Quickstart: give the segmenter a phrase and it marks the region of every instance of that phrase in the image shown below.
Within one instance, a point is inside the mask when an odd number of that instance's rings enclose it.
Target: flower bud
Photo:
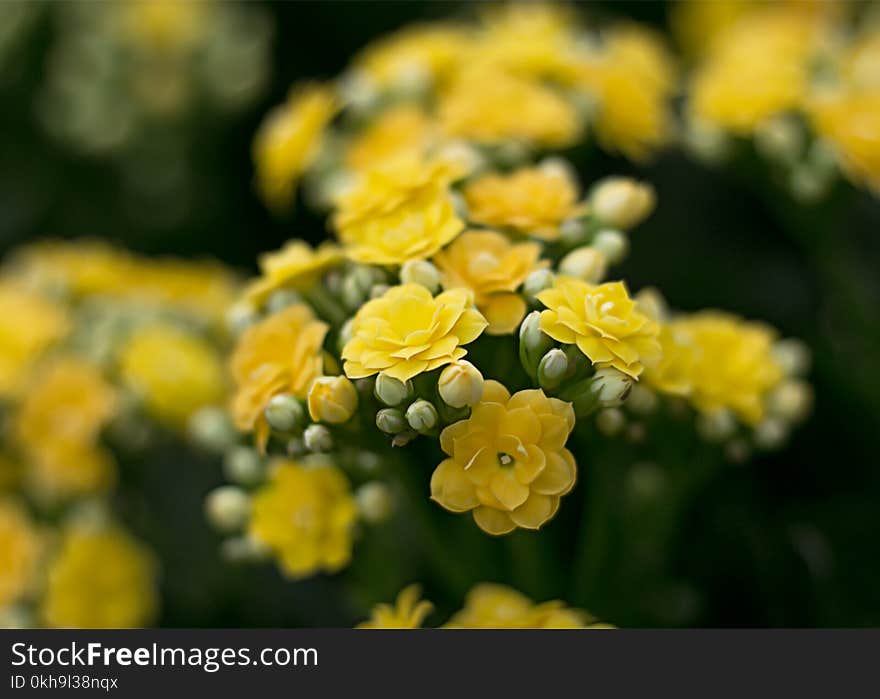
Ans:
[[[699,415],[696,422],[697,431],[706,441],[713,442],[722,442],[733,436],[737,428],[737,423],[733,414],[729,410],[721,409]]]
[[[622,261],[627,255],[629,248],[629,242],[627,236],[623,233],[615,229],[607,228],[599,231],[594,236],[591,244],[593,248],[602,253],[605,257],[608,264],[616,264]]]
[[[388,406],[396,406],[413,395],[413,389],[412,384],[409,380],[405,383],[379,372],[375,380],[374,393],[377,399],[384,404]]]
[[[778,418],[768,417],[763,420],[754,427],[754,439],[755,443],[759,448],[767,450],[775,450],[782,446],[788,435],[788,426],[786,422]]]
[[[222,408],[212,406],[200,409],[190,417],[188,424],[188,434],[195,444],[201,448],[216,454],[222,453],[234,444],[236,439],[236,431],[228,415]]]
[[[258,453],[252,448],[245,446],[236,446],[226,452],[223,464],[224,473],[229,480],[242,485],[253,485],[260,481],[264,474],[264,463]]]
[[[523,285],[523,292],[529,303],[533,304],[537,303],[536,297],[538,293],[553,286],[554,280],[554,275],[552,271],[548,269],[539,269],[530,273],[525,279]]]
[[[557,347],[548,351],[542,358],[539,364],[537,373],[538,381],[542,388],[549,390],[556,388],[563,380],[567,372],[569,363],[566,354]]]
[[[542,332],[540,325],[541,312],[533,311],[527,315],[521,323],[519,335],[519,353],[521,364],[530,377],[536,379],[538,366],[543,356],[553,345],[551,338]]]
[[[376,424],[379,429],[387,434],[396,434],[407,429],[407,422],[403,414],[400,410],[393,408],[385,408],[378,411],[376,415]]]
[[[263,561],[270,555],[271,551],[262,541],[251,536],[238,536],[226,540],[222,543],[221,550],[221,554],[226,560],[234,563],[253,562]]]
[[[800,376],[806,374],[809,370],[811,362],[810,350],[802,341],[794,339],[785,339],[775,343],[772,350],[773,356],[780,367],[785,374],[791,376]]]
[[[478,369],[471,363],[465,360],[456,360],[445,367],[439,376],[438,389],[441,399],[452,408],[462,408],[478,403],[482,396],[484,379]]]
[[[433,404],[426,400],[420,399],[413,402],[407,409],[405,415],[407,422],[412,429],[418,432],[423,432],[431,429],[436,426],[439,418],[437,410]]]
[[[372,524],[377,524],[387,520],[393,510],[393,501],[390,489],[383,483],[379,481],[370,481],[358,488],[355,494],[356,505],[363,520]]]
[[[653,414],[656,410],[658,402],[657,394],[649,388],[638,383],[633,385],[630,394],[627,399],[626,404],[628,409],[637,415],[646,416]]]
[[[211,525],[221,532],[230,533],[241,530],[247,522],[250,515],[250,500],[246,492],[237,486],[222,486],[210,492],[205,499],[205,509],[206,515]]]
[[[266,305],[266,309],[268,313],[272,314],[280,311],[295,303],[303,301],[301,295],[293,289],[279,289],[273,293],[269,298]]]
[[[684,145],[699,160],[712,164],[719,164],[728,158],[731,150],[732,140],[722,128],[706,121],[692,121],[686,125],[684,133]]]
[[[226,313],[226,325],[231,334],[235,336],[239,335],[248,327],[257,321],[259,317],[255,308],[250,304],[243,301],[232,306]]]
[[[440,275],[438,270],[432,263],[422,260],[411,260],[404,263],[400,270],[400,281],[405,284],[417,284],[426,288],[432,295],[436,293],[440,286]]]
[[[595,372],[590,385],[590,390],[597,398],[602,407],[615,407],[619,405],[626,399],[633,387],[634,379],[613,367],[602,367]]]
[[[353,310],[358,309],[364,302],[370,287],[365,289],[361,288],[356,277],[349,275],[343,279],[342,285],[341,296],[342,301],[346,308]]]
[[[303,442],[305,446],[310,452],[321,453],[332,451],[334,445],[332,436],[329,430],[326,426],[319,424],[311,424],[305,430],[303,434]]]
[[[374,299],[382,297],[389,289],[389,285],[384,283],[379,283],[381,284],[376,284],[371,287],[369,293],[369,298]]]
[[[591,283],[599,283],[605,275],[607,268],[607,260],[603,254],[591,246],[584,246],[574,250],[566,255],[559,263],[559,270],[561,274],[581,279]]]
[[[598,429],[606,436],[610,437],[620,433],[626,424],[626,418],[623,412],[617,408],[607,408],[598,412],[596,416],[596,424]]]
[[[581,216],[564,220],[560,225],[559,230],[559,239],[562,244],[567,247],[575,247],[584,243],[587,239],[590,228],[588,220]]]
[[[604,224],[623,230],[632,228],[648,216],[654,208],[655,196],[653,188],[630,178],[620,177],[609,177],[602,180],[593,187],[589,199],[593,215]]]
[[[311,419],[316,422],[326,422],[332,424],[344,423],[351,418],[357,408],[358,402],[358,396],[356,388],[350,380],[344,376],[317,377],[311,385],[308,395],[308,408]]]
[[[754,142],[757,150],[768,159],[787,164],[795,162],[800,158],[804,148],[805,136],[803,129],[794,117],[788,115],[767,118],[756,126],[754,134]]]
[[[265,408],[264,413],[269,426],[274,430],[280,432],[289,432],[303,425],[305,421],[305,410],[299,400],[290,394],[279,394],[271,398]]]
[[[803,380],[791,379],[783,382],[771,392],[768,398],[768,408],[771,413],[790,423],[798,422],[804,419],[810,411],[813,401],[813,394],[811,386]]]

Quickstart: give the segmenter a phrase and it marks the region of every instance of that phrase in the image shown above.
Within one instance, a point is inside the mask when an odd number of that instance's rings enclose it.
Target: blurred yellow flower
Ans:
[[[119,360],[119,373],[123,383],[144,401],[147,411],[158,419],[174,426],[184,426],[189,418],[200,408],[222,402],[226,395],[226,374],[224,365],[216,348],[203,339],[172,324],[155,324],[137,330],[121,349]]]
[[[347,480],[342,471],[330,465],[306,467],[290,460],[277,460],[272,466],[270,480],[254,493],[252,504],[252,514],[249,530],[250,535],[270,549],[277,556],[282,573],[293,578],[302,578],[318,572],[335,572],[346,566],[351,559],[352,531],[357,515],[356,505]]]
[[[453,616],[444,626],[448,628],[471,629],[475,628],[502,629],[551,629],[614,628],[607,625],[597,623],[587,614],[578,610],[567,608],[563,602],[557,600],[536,604],[519,592],[507,586],[491,583],[481,583],[472,588],[466,598],[464,608]]]
[[[332,424],[344,423],[351,418],[357,408],[358,402],[358,393],[352,382],[344,376],[327,376],[317,378],[313,381],[308,393],[308,408],[311,419],[316,422],[326,422]]]
[[[463,191],[468,210],[468,219],[482,225],[511,229],[519,233],[533,236],[549,241],[558,239],[560,223],[578,212],[578,185],[565,170],[547,167],[528,167],[519,169],[509,174],[489,173],[467,184]]]
[[[473,306],[473,294],[463,289],[455,289],[444,292],[435,297],[423,286],[415,284],[404,284],[390,289],[382,296],[368,302],[357,311],[352,327],[352,337],[343,348],[344,370],[348,378],[362,378],[379,373],[404,382],[423,372],[431,371],[463,357],[467,352],[462,346],[475,340],[487,326],[487,322]]]
[[[259,261],[261,276],[250,283],[244,292],[245,298],[257,307],[261,307],[272,293],[280,288],[306,291],[315,285],[323,272],[341,262],[343,258],[341,250],[334,243],[326,242],[314,249],[304,241],[296,239],[290,241],[279,250],[261,255]]]
[[[0,397],[7,398],[17,395],[26,381],[31,369],[44,350],[65,336],[69,329],[69,323],[62,308],[49,300],[17,283],[4,281],[0,285]]]
[[[246,329],[236,344],[230,362],[232,376],[236,386],[231,405],[232,416],[237,428],[245,432],[255,431],[258,444],[264,447],[269,431],[263,412],[270,398],[281,393],[290,393],[305,400],[313,380],[322,374],[322,345],[329,326],[315,318],[310,307],[297,303],[267,317]]]
[[[672,323],[661,323],[657,338],[661,348],[661,358],[655,365],[647,367],[641,379],[649,386],[663,393],[680,396],[689,396],[693,389],[694,370],[696,355],[696,349],[689,333],[684,328]]]
[[[346,166],[350,169],[363,172],[378,168],[385,162],[403,157],[421,157],[436,138],[434,123],[425,111],[419,106],[409,103],[401,103],[383,111],[353,139],[346,152],[345,157]]]
[[[276,108],[267,116],[256,135],[253,147],[253,154],[258,189],[267,203],[274,207],[282,207],[290,202],[297,182],[307,168],[312,164],[320,149],[325,129],[336,113],[338,106],[336,97],[329,87],[317,84],[307,84],[294,89],[284,104]]]
[[[564,446],[576,421],[571,404],[545,395],[542,390],[523,390],[512,396],[503,385],[495,381],[485,381],[481,401],[472,408],[470,417],[446,427],[440,435],[441,448],[448,456],[434,471],[431,481],[431,498],[452,512],[472,512],[475,522],[487,533],[497,535],[509,533],[517,527],[538,529],[556,514],[561,496],[570,491],[576,481],[576,464],[573,456]]]
[[[645,366],[656,363],[661,357],[661,348],[657,338],[659,330],[658,324],[639,311],[622,282],[611,282],[595,285],[576,279],[557,276],[553,287],[540,292],[537,297],[548,309],[541,312],[541,330],[553,339],[566,344],[576,344],[595,366],[611,366],[638,380]]]
[[[420,600],[421,592],[419,585],[409,585],[398,594],[394,604],[378,604],[373,608],[370,619],[358,625],[357,628],[364,629],[416,629],[421,627],[425,619],[433,609],[433,604],[425,600]]]
[[[68,529],[64,534],[59,553],[49,566],[47,576],[47,586],[41,612],[44,625],[56,628],[128,628],[145,626],[153,619],[157,609],[158,599],[155,581],[156,566],[152,556],[142,545],[121,529],[113,527],[93,529],[81,525]]]
[[[130,0],[119,5],[121,22],[126,38],[145,49],[163,56],[190,48],[204,30],[207,3],[189,2],[179,2],[175,0]]]
[[[747,424],[754,425],[761,420],[765,412],[764,398],[783,379],[783,373],[772,352],[775,337],[773,331],[764,325],[744,321],[732,315],[715,311],[704,311],[675,320],[671,327],[689,335],[695,348],[691,400],[702,412],[713,412],[726,409],[731,410]]]
[[[507,237],[494,231],[467,231],[461,235],[449,246],[435,255],[433,261],[441,273],[441,281],[444,289],[465,288],[473,292],[476,306],[488,321],[487,334],[507,334],[514,331],[525,315],[526,303],[516,291],[531,271],[546,267],[550,262],[540,260],[541,246],[535,243],[512,244]]]
[[[115,413],[117,402],[116,392],[95,367],[78,359],[62,357],[53,360],[38,370],[13,418],[12,433],[29,463],[27,478],[39,491],[52,496],[78,495],[106,490],[115,478],[112,458],[98,443],[100,433]]]
[[[670,23],[674,35],[688,57],[696,59],[711,51],[716,40],[749,10],[755,7],[753,0],[713,0],[709,2],[702,0],[680,0],[671,7]]]
[[[348,256],[357,262],[380,265],[399,265],[407,261],[428,258],[449,242],[463,229],[464,223],[456,213],[449,184],[458,175],[450,163],[439,160],[430,161],[408,157],[386,163],[360,177],[351,189],[340,196],[333,222]]]
[[[35,584],[44,543],[41,535],[21,505],[11,498],[3,497],[0,501],[0,610],[21,601],[31,592]]]
[[[538,147],[560,148],[572,144],[579,136],[583,126],[582,119],[574,105],[552,88],[534,80],[529,80],[501,71],[476,68],[462,72],[452,84],[439,94],[438,117],[444,135],[489,144],[515,141]]]

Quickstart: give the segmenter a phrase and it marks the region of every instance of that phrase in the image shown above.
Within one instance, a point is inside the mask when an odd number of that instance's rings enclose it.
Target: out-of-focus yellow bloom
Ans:
[[[343,376],[319,377],[313,381],[308,393],[308,410],[313,421],[337,424],[345,422],[351,418],[357,408],[358,402],[357,390],[349,379]]]
[[[645,366],[657,362],[661,357],[661,348],[657,338],[659,330],[658,324],[639,311],[622,282],[611,282],[595,285],[577,279],[557,277],[553,287],[540,292],[537,297],[547,308],[541,315],[541,330],[560,343],[576,344],[595,366],[611,366],[637,380]]]
[[[752,0],[713,0],[709,2],[702,0],[682,0],[672,5],[670,21],[674,35],[688,56],[692,58],[699,58],[711,51],[716,40],[748,11],[756,5]]]
[[[555,90],[537,81],[528,80],[505,72],[475,68],[463,72],[439,97],[438,116],[441,129],[448,136],[490,144],[518,141],[534,146],[557,148],[572,144],[580,134],[583,124],[575,106]]]
[[[368,302],[357,311],[352,327],[352,339],[347,342],[342,352],[345,374],[351,378],[362,378],[379,373],[404,382],[423,372],[431,371],[463,357],[467,352],[462,346],[475,340],[487,326],[487,322],[473,306],[473,295],[465,289],[452,289],[433,297],[425,287],[415,284],[404,284],[390,289],[382,296]]]
[[[382,90],[428,83],[441,84],[458,65],[470,39],[470,33],[466,29],[450,24],[433,24],[408,27],[369,45],[354,61],[354,68],[368,80],[372,87]]]
[[[21,505],[13,499],[4,497],[0,501],[0,609],[10,606],[28,595],[33,588],[44,543],[42,537]]]
[[[117,404],[116,392],[95,367],[76,359],[65,357],[54,360],[38,370],[13,418],[13,435],[29,462],[27,477],[39,491],[54,496],[76,495],[101,491],[109,487],[115,477],[112,457],[97,444],[100,432],[114,414]]]
[[[155,584],[156,566],[151,554],[137,541],[120,529],[113,527],[94,530],[78,525],[65,532],[59,553],[49,566],[47,586],[41,612],[45,626],[60,628],[127,628],[143,626],[151,621],[157,609],[157,593]]]
[[[346,566],[351,559],[352,541],[352,529],[356,519],[356,504],[346,477],[339,469],[329,466],[306,467],[290,460],[277,460],[273,465],[270,480],[254,494],[252,502],[252,516],[249,528],[250,535],[268,547],[277,557],[282,571],[291,578],[302,578],[321,571],[334,572]]]
[[[288,393],[305,400],[313,380],[322,374],[322,357],[321,348],[328,329],[326,324],[316,319],[308,306],[296,303],[247,328],[238,341],[231,358],[231,373],[237,388],[232,400],[231,410],[235,424],[242,431],[256,431],[258,445],[264,446],[269,430],[263,412],[270,398],[280,393]]]
[[[446,628],[547,629],[614,628],[607,625],[595,623],[589,615],[581,611],[567,608],[563,602],[556,600],[537,604],[516,590],[500,584],[484,583],[475,586],[467,595],[464,608],[453,616],[445,625]]]
[[[696,352],[691,336],[682,328],[673,324],[660,324],[660,330],[657,338],[661,348],[661,358],[655,365],[647,367],[641,379],[649,386],[663,393],[681,396],[689,396],[693,389],[694,371]]]
[[[250,283],[244,293],[246,299],[259,308],[273,292],[281,288],[305,291],[315,285],[323,272],[341,262],[343,258],[341,250],[335,244],[327,242],[314,249],[304,241],[297,239],[290,241],[278,251],[260,255],[259,262],[261,277]]]
[[[772,350],[775,337],[771,329],[763,325],[744,321],[732,315],[715,311],[705,311],[675,320],[671,329],[689,334],[695,348],[691,401],[703,412],[713,412],[729,408],[747,424],[754,425],[761,420],[765,412],[764,397],[783,379],[783,373],[775,359]]]
[[[190,48],[201,35],[203,31],[207,3],[191,2],[178,2],[174,0],[130,0],[119,5],[122,28],[127,38],[137,45],[164,56],[168,54]]]
[[[368,171],[380,167],[385,162],[403,157],[420,157],[435,140],[436,135],[433,121],[421,107],[410,103],[401,103],[385,110],[372,121],[362,132],[358,133],[346,151],[345,161],[348,168],[358,171]]]
[[[526,303],[516,291],[531,271],[548,266],[549,262],[540,260],[541,246],[535,243],[512,244],[507,237],[494,231],[468,231],[459,236],[452,244],[434,256],[433,261],[441,273],[441,281],[445,289],[466,288],[473,292],[476,306],[489,323],[486,332],[490,334],[507,334],[514,331],[525,315]]]
[[[433,604],[426,600],[420,600],[421,592],[419,585],[409,585],[398,594],[394,604],[379,604],[373,608],[370,619],[358,625],[357,628],[364,629],[416,629],[421,627],[425,619],[433,609]]]
[[[805,6],[794,5],[774,6],[745,15],[717,38],[712,51],[693,77],[689,108],[692,118],[720,126],[738,134],[749,134],[764,120],[801,105],[807,93],[812,60],[821,41],[825,25],[822,15]]]
[[[279,207],[287,205],[292,197],[297,181],[314,160],[321,146],[325,129],[334,116],[338,108],[337,99],[329,87],[317,84],[308,84],[294,89],[284,104],[276,108],[267,116],[256,135],[253,147],[253,158],[255,163],[257,183],[260,193],[269,205]]]
[[[578,212],[578,186],[564,169],[528,167],[506,174],[493,173],[485,175],[467,185],[463,191],[468,209],[468,216],[471,221],[490,226],[510,229],[548,241],[558,239],[560,223]]]
[[[340,197],[333,221],[349,257],[358,262],[382,265],[399,265],[409,260],[426,259],[452,240],[465,226],[456,213],[449,185],[457,174],[450,163],[438,160],[428,161],[421,158],[396,159],[364,174],[351,189]]]
[[[47,299],[13,282],[1,282],[0,287],[0,397],[6,398],[17,395],[26,381],[32,366],[44,350],[64,336],[70,327],[61,308]]]
[[[578,77],[578,87],[595,96],[598,102],[598,111],[595,127],[599,142],[605,149],[619,151],[634,160],[643,160],[668,140],[672,132],[672,120],[668,102],[675,82],[675,68],[670,55],[660,39],[646,30],[633,26],[626,26],[613,31],[607,38],[603,50],[582,64]]]
[[[512,396],[503,385],[495,381],[485,381],[481,401],[472,408],[471,416],[444,429],[440,436],[441,447],[448,456],[434,471],[431,481],[431,498],[452,512],[472,512],[475,522],[487,533],[497,535],[509,533],[517,527],[538,529],[556,514],[561,496],[570,491],[576,481],[576,462],[564,445],[576,421],[571,404],[545,395],[542,390],[523,390]]]
[[[119,373],[124,384],[142,398],[148,411],[161,421],[182,427],[197,409],[222,402],[226,394],[225,368],[215,347],[204,340],[171,324],[156,324],[139,329],[123,346],[119,359]]]

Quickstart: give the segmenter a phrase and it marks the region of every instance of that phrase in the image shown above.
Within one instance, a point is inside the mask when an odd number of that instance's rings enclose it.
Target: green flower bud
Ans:
[[[286,453],[290,458],[299,459],[307,456],[309,452],[305,445],[304,441],[302,437],[295,437],[288,440],[285,449]]]
[[[413,396],[413,387],[411,381],[404,383],[392,377],[379,373],[376,378],[374,388],[374,394],[379,401],[388,406],[396,406]]]
[[[364,302],[371,287],[363,288],[359,285],[357,278],[349,274],[343,279],[341,295],[342,302],[348,309],[353,310],[358,309]]]
[[[306,413],[301,401],[289,394],[280,394],[272,397],[265,407],[264,414],[271,429],[280,432],[290,432],[304,424],[306,419]]]
[[[566,247],[576,247],[586,242],[590,229],[589,221],[583,217],[568,218],[562,222],[559,228],[559,241]]]
[[[813,401],[813,394],[812,387],[803,380],[791,379],[783,382],[771,392],[768,398],[768,408],[771,413],[790,423],[800,422],[809,414]]]
[[[627,230],[635,226],[650,214],[655,204],[655,194],[651,186],[628,177],[607,177],[597,183],[590,192],[589,199],[592,214],[604,224],[623,230]]]
[[[441,399],[449,406],[453,408],[462,408],[478,403],[482,396],[484,380],[482,375],[473,364],[465,360],[456,360],[445,367],[438,378],[438,389]]]
[[[620,433],[626,425],[626,418],[623,412],[617,408],[607,408],[598,412],[596,416],[596,424],[598,429],[606,436],[611,437]]]
[[[376,415],[376,426],[383,432],[387,434],[397,434],[407,429],[407,422],[403,414],[400,410],[393,408],[385,408],[378,411]]]
[[[418,432],[424,432],[430,430],[436,426],[439,418],[437,410],[433,404],[424,399],[420,399],[413,402],[407,409],[405,415],[407,422],[412,429]]]
[[[334,445],[332,436],[329,429],[325,426],[320,424],[311,424],[305,430],[303,434],[303,443],[308,451],[318,453],[323,453],[331,451]]]
[[[566,255],[559,263],[559,270],[562,275],[578,278],[591,283],[599,283],[604,277],[607,270],[607,261],[603,253],[590,246],[584,246],[574,250]]]
[[[528,302],[533,305],[537,304],[536,295],[546,289],[552,287],[554,280],[554,275],[552,271],[548,269],[540,269],[532,272],[525,278],[523,285],[523,292]]]
[[[790,376],[801,376],[807,373],[809,370],[811,362],[810,350],[802,341],[794,339],[786,339],[776,342],[772,349],[772,353],[774,358],[784,373]]]
[[[297,292],[291,289],[280,289],[271,294],[267,302],[266,307],[267,312],[271,314],[278,312],[294,304],[302,301],[301,295]]]
[[[417,284],[423,286],[433,295],[439,290],[440,284],[440,275],[439,271],[432,263],[422,260],[412,260],[404,263],[400,270],[400,281],[405,284]]]
[[[242,530],[246,524],[250,515],[250,499],[246,492],[237,486],[222,486],[210,492],[205,499],[205,510],[207,518],[211,525],[221,532],[230,533]]]
[[[391,442],[393,447],[402,447],[406,445],[418,436],[418,433],[410,429],[407,429],[395,435],[394,435]]]
[[[706,441],[713,442],[723,442],[733,436],[737,428],[737,423],[733,413],[725,409],[720,409],[712,412],[700,414],[697,419],[696,423],[697,431]]]
[[[540,326],[540,311],[533,311],[526,316],[520,325],[519,338],[519,353],[521,364],[525,370],[533,379],[537,379],[537,370],[542,357],[553,345],[552,339],[542,332]]]
[[[723,129],[709,122],[701,121],[692,121],[686,125],[684,136],[684,143],[687,149],[699,160],[712,164],[719,164],[726,160],[731,151],[732,140]]]
[[[591,243],[592,247],[604,255],[609,264],[616,264],[622,261],[627,255],[629,248],[629,242],[627,236],[623,233],[614,229],[602,229],[596,233]]]
[[[599,404],[603,407],[615,407],[619,405],[626,399],[633,387],[634,379],[626,374],[612,367],[602,367],[595,372],[591,382],[590,389],[591,393],[597,397]]]
[[[569,365],[566,354],[561,349],[550,349],[542,358],[539,364],[537,374],[538,381],[542,388],[549,390],[556,388],[562,381],[566,375]]]
[[[789,430],[788,424],[784,420],[772,417],[767,417],[755,426],[754,431],[754,439],[755,443],[759,448],[767,450],[774,450],[780,448],[787,439]]]
[[[236,446],[226,452],[223,464],[224,473],[229,481],[243,485],[252,485],[257,483],[264,477],[264,462],[255,450],[246,446]]]
[[[188,424],[188,433],[193,442],[201,448],[216,454],[222,453],[234,444],[237,436],[236,431],[227,413],[221,408],[212,406],[200,409],[190,417]]]
[[[393,510],[393,500],[391,492],[387,485],[379,481],[371,481],[358,488],[355,494],[356,505],[361,518],[368,523],[377,524],[387,520]]]

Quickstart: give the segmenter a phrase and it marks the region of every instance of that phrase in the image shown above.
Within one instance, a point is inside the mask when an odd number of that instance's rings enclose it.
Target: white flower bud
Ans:
[[[473,364],[465,360],[456,360],[444,368],[438,379],[438,389],[441,399],[452,408],[461,408],[477,404],[482,396],[484,380],[482,375]]]
[[[727,158],[731,149],[732,141],[722,128],[708,122],[700,121],[692,121],[687,124],[684,134],[684,143],[687,149],[699,160],[712,164],[719,164]]]
[[[242,485],[252,485],[258,482],[263,478],[265,469],[263,461],[255,450],[246,446],[236,446],[226,452],[223,463],[224,474],[229,480]]]
[[[789,430],[788,425],[784,420],[772,417],[767,417],[755,426],[754,431],[754,440],[756,445],[760,448],[767,450],[775,450],[782,446],[787,439]]]
[[[375,380],[374,393],[377,399],[384,404],[388,406],[397,406],[405,400],[412,396],[413,392],[412,382],[408,381],[404,383],[392,377],[379,373]]]
[[[773,356],[785,374],[791,376],[801,376],[805,374],[809,371],[811,360],[810,350],[802,341],[795,339],[785,339],[775,343],[772,350]]]
[[[798,122],[791,115],[782,115],[766,119],[756,126],[754,134],[754,142],[757,150],[768,159],[784,163],[793,163],[799,159],[804,148],[805,134]]]
[[[305,430],[303,434],[303,442],[305,446],[310,452],[317,453],[322,453],[331,451],[334,445],[332,436],[329,430],[326,426],[319,424],[311,424]]]
[[[427,431],[435,427],[439,419],[438,411],[433,404],[423,399],[420,399],[413,402],[407,409],[405,414],[407,422],[412,429],[418,432],[422,432]]]
[[[305,420],[305,409],[299,400],[290,394],[279,394],[271,398],[264,409],[264,413],[269,426],[274,430],[280,432],[289,432],[304,424]]]
[[[724,409],[721,409],[710,412],[700,414],[696,421],[697,432],[707,441],[712,442],[722,442],[728,439],[736,432],[737,426],[736,419],[731,411]]]
[[[598,429],[606,436],[611,437],[619,434],[626,424],[626,418],[623,412],[617,408],[607,408],[598,412],[596,416],[596,424]]]
[[[584,246],[576,249],[567,254],[559,263],[559,272],[564,275],[581,279],[591,283],[599,283],[605,275],[607,270],[607,260],[603,253],[590,246]]]
[[[259,317],[256,311],[251,304],[244,302],[240,302],[232,306],[226,313],[226,325],[231,334],[236,336],[242,333],[248,327],[257,321]]]
[[[615,407],[621,404],[628,396],[634,383],[634,379],[613,367],[601,367],[595,372],[590,385],[590,390],[597,398],[602,407]]]
[[[379,481],[371,481],[358,488],[355,494],[356,505],[363,520],[372,524],[378,524],[388,519],[393,510],[393,500],[391,492],[387,485]]]
[[[218,531],[230,533],[242,530],[247,522],[250,515],[250,499],[246,492],[237,486],[222,486],[210,492],[205,499],[205,511],[209,521]]]
[[[552,271],[548,269],[540,269],[532,272],[525,278],[523,285],[523,292],[527,299],[531,303],[537,303],[535,296],[542,291],[553,286],[554,280],[554,275]]]
[[[627,236],[623,233],[614,229],[602,229],[596,233],[592,241],[591,246],[603,254],[609,264],[616,264],[622,261],[627,255],[629,248],[629,242]]]
[[[261,541],[251,536],[240,536],[228,539],[223,542],[221,546],[221,554],[227,561],[235,563],[247,563],[264,561],[268,558],[271,552],[269,548]]]
[[[212,406],[200,409],[190,417],[188,424],[188,433],[190,437],[197,446],[210,452],[220,454],[233,445],[236,439],[236,431],[227,413],[221,408]]]
[[[537,378],[537,372],[538,366],[543,356],[552,346],[552,340],[540,329],[540,322],[541,312],[536,310],[528,314],[521,323],[519,335],[519,354],[521,363],[526,372],[533,378]]]
[[[565,353],[559,349],[555,348],[548,351],[542,358],[538,367],[538,380],[542,388],[549,390],[556,388],[561,383],[565,376],[568,369],[568,359]]]
[[[627,230],[635,226],[650,214],[655,204],[654,188],[630,178],[620,177],[610,177],[602,180],[593,187],[589,199],[592,213],[600,221],[617,229]]]
[[[383,283],[373,285],[370,289],[369,294],[370,299],[374,299],[382,297],[389,289],[389,285],[384,283]]]
[[[279,289],[273,293],[269,298],[266,305],[266,309],[268,313],[272,314],[280,311],[295,303],[299,302],[303,299],[298,292],[290,289]]]
[[[397,434],[407,429],[407,422],[403,414],[400,410],[393,408],[385,408],[378,411],[376,415],[376,424],[379,429],[387,434]]]
[[[438,269],[430,262],[423,260],[412,260],[404,263],[400,270],[400,281],[405,284],[417,284],[426,288],[431,294],[435,294],[438,290],[440,285],[440,274]]]
[[[632,386],[630,394],[627,399],[626,404],[628,409],[637,415],[646,416],[653,414],[656,410],[658,402],[657,394],[649,388],[637,383]]]
[[[771,413],[790,423],[800,422],[809,414],[813,401],[813,391],[811,386],[803,380],[791,379],[783,382],[771,392],[768,398],[768,408]]]

